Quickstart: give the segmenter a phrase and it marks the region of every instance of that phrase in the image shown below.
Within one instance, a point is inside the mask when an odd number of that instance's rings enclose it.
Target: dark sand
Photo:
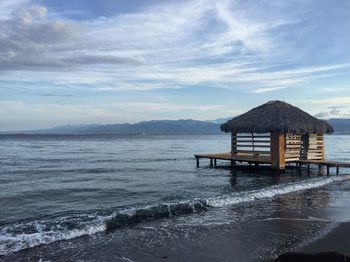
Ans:
[[[344,223],[340,223],[338,227],[337,227],[332,231],[323,237],[299,249],[298,251],[307,252],[317,252],[330,251],[334,251],[348,255],[350,255],[350,222],[346,222]]]

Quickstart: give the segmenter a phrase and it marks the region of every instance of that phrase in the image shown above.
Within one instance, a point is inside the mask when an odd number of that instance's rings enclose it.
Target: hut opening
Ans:
[[[248,159],[252,161],[270,163],[273,169],[284,169],[286,163],[301,160],[324,160],[324,134],[330,134],[334,132],[333,127],[323,120],[318,119],[296,107],[281,101],[270,101],[224,123],[220,127],[223,132],[231,133],[231,159]]]

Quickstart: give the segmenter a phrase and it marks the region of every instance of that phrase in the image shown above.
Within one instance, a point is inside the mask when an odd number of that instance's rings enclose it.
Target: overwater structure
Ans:
[[[233,166],[237,161],[256,165],[265,164],[269,165],[276,170],[281,170],[285,169],[286,165],[293,163],[310,165],[311,164],[326,165],[329,174],[329,167],[337,167],[337,174],[339,171],[339,166],[350,167],[350,163],[343,163],[326,161],[324,157],[324,134],[332,134],[334,131],[333,127],[325,121],[317,118],[300,109],[285,102],[276,100],[277,101],[270,101],[228,121],[220,126],[222,132],[231,133],[231,152],[211,154],[195,155],[199,166],[199,158],[209,158],[211,165],[218,159],[231,161]]]

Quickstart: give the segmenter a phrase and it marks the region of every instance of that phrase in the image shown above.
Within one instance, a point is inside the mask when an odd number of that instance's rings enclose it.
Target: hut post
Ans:
[[[235,154],[236,156],[237,144],[237,133],[231,132],[231,158],[234,158]]]
[[[273,132],[271,134],[271,165],[273,169],[281,170],[285,169],[285,133]]]
[[[301,140],[302,144],[301,149],[300,159],[304,160],[308,160],[309,143],[309,135],[308,133],[301,135],[302,142]]]

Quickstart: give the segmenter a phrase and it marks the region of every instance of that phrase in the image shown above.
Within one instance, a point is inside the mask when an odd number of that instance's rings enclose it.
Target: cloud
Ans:
[[[0,70],[6,79],[4,72],[25,71],[39,71],[35,76],[36,80],[48,79],[53,82],[66,81],[71,85],[81,85],[92,81],[96,83],[96,89],[109,89],[124,90],[128,88],[138,90],[149,90],[163,88],[175,88],[208,85],[229,89],[240,89],[248,92],[265,93],[302,85],[313,79],[329,77],[329,73],[343,73],[350,67],[349,63],[328,64],[315,66],[293,66],[286,69],[284,63],[278,60],[273,64],[265,59],[274,60],[278,56],[275,29],[288,27],[300,22],[300,18],[292,17],[282,18],[275,9],[269,20],[256,14],[256,8],[239,2],[222,0],[214,2],[206,0],[175,2],[163,2],[145,7],[139,11],[81,21],[73,21],[50,13],[46,7],[23,4],[21,8],[8,5],[14,9],[12,15],[1,21],[0,30]],[[57,70],[65,74],[56,75]],[[277,9],[276,4],[270,6]],[[91,70],[95,79],[92,80]],[[45,77],[40,72],[46,72]]]
[[[350,102],[348,106],[331,106],[327,107],[331,110],[322,111],[314,115],[317,117],[328,119],[331,118],[349,118],[350,116],[348,109],[350,106]],[[330,101],[333,102],[339,100],[338,98],[330,98]]]
[[[332,97],[317,99],[311,99],[305,100],[305,102],[310,103],[317,104],[321,104],[326,105],[330,107],[332,107],[332,109],[336,108],[336,109],[340,108],[344,108],[348,106],[350,106],[350,96],[343,96],[339,97]]]
[[[19,9],[11,18],[0,20],[0,71],[27,70],[32,71],[49,70],[53,68],[64,68],[64,64],[60,60],[61,52],[57,49],[69,49],[70,41],[73,41],[80,31],[79,27],[75,22],[56,20],[52,20],[47,17],[47,9],[42,6],[31,6],[28,8]]]
[[[132,58],[124,57],[109,55],[80,55],[82,56],[77,56],[64,59],[60,60],[66,64],[79,65],[84,64],[82,65],[99,64],[110,64],[114,65],[123,64],[137,64],[142,62]]]
[[[329,117],[329,112],[318,112],[320,113],[315,114],[316,117],[321,118],[325,118]]]

